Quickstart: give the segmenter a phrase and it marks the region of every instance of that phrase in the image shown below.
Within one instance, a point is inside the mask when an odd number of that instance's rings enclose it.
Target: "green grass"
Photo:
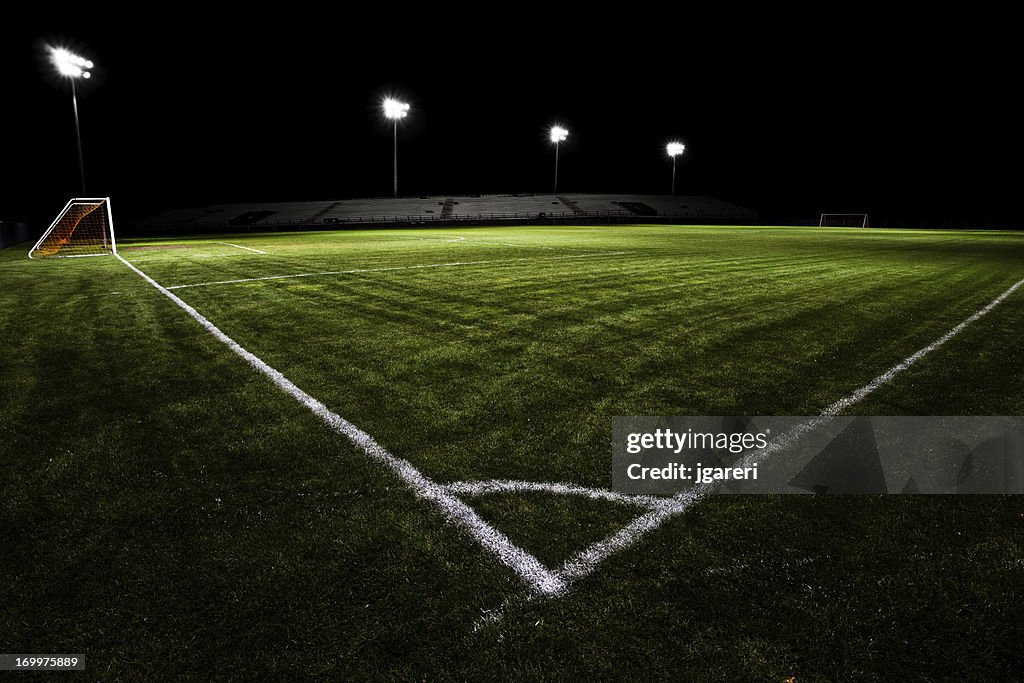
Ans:
[[[1017,497],[723,497],[705,501],[612,558],[558,600],[527,600],[524,584],[406,488],[242,362],[155,289],[114,259],[29,261],[18,247],[0,252],[0,619],[0,652],[84,652],[95,678],[294,678],[321,674],[344,679],[633,678],[715,680],[866,680],[1012,677],[1023,669],[1024,504]],[[610,487],[610,416],[633,414],[814,414],[937,338],[1024,276],[1024,235],[1010,233],[628,226],[367,231],[274,234],[122,242],[124,256],[164,286],[326,271],[362,271],[174,290],[227,334],[436,481],[506,478]],[[1024,414],[1024,294],[1019,293],[853,409],[860,414]],[[630,518],[629,508],[538,494],[468,498],[485,517],[552,567]],[[222,239],[267,251],[264,256],[221,244]],[[508,602],[497,624],[480,617]]]

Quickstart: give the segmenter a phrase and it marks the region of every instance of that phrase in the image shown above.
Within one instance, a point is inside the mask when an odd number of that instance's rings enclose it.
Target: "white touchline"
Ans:
[[[287,279],[337,275],[383,272],[451,267],[460,267],[489,264],[545,260],[556,260],[624,255],[631,252],[594,252],[596,253],[579,254],[549,257],[523,257],[507,259],[454,262],[389,267],[356,269],[269,276],[185,284],[165,287],[168,291],[186,288],[212,286]]]
[[[822,425],[827,423],[841,411],[859,402],[931,352],[938,348],[995,308],[1024,284],[1023,279],[1015,283],[984,307],[973,314],[935,341],[919,350],[857,390],[827,406],[819,416],[797,426],[773,440],[766,448],[748,454],[738,466],[745,467],[761,462],[774,453],[787,447]],[[667,520],[686,511],[716,488],[718,483],[698,486],[671,499],[674,505],[657,509],[640,516],[628,525],[605,539],[592,545],[565,563],[555,574],[568,589],[574,580],[587,576],[595,570],[599,564],[616,552],[633,545],[646,533],[659,527]]]
[[[957,325],[936,341],[913,354],[900,363],[848,396],[838,400],[829,406],[823,411],[822,415],[834,415],[851,405],[858,402],[884,384],[888,383],[898,374],[917,362],[920,358],[941,346],[958,334],[966,327],[987,314],[1012,294],[1024,283],[1023,279],[1013,285],[984,307]]]
[[[617,552],[633,546],[647,533],[655,530],[671,518],[685,512],[717,488],[719,483],[702,484],[668,499],[668,505],[663,505],[639,516],[626,526],[601,541],[593,544],[566,562],[554,573],[562,582],[564,589],[552,598],[570,591],[574,582],[594,572],[600,564]],[[984,307],[970,316],[934,342],[924,347],[862,387],[825,408],[819,416],[800,424],[772,440],[766,448],[747,454],[737,466],[746,467],[763,461],[774,453],[785,449],[819,427],[829,422],[842,410],[862,400],[932,351],[938,348],[996,307],[1024,284],[1023,279],[1015,283]],[[485,611],[485,615],[474,624],[473,630],[478,631],[486,625],[501,622],[505,612],[513,603],[513,598],[507,598],[499,607]],[[459,482],[457,486],[449,485],[454,490],[463,489],[473,491],[475,482]],[[521,601],[528,604],[540,596],[533,594]],[[485,486],[490,482],[478,482]]]
[[[219,244],[223,244],[237,248],[261,254],[267,254],[267,252],[237,244],[225,242],[216,242]]]
[[[121,261],[172,301],[252,367],[266,376],[283,391],[305,406],[336,432],[345,437],[365,454],[384,465],[404,481],[422,498],[435,504],[448,520],[461,526],[470,536],[528,583],[538,594],[561,594],[565,588],[562,581],[535,557],[514,544],[509,538],[487,523],[470,507],[457,497],[429,479],[407,461],[391,454],[368,434],[338,415],[294,384],[278,371],[241,346],[193,308],[138,268],[118,255]]]

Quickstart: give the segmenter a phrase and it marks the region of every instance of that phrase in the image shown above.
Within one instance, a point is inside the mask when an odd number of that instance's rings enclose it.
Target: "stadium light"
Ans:
[[[76,83],[78,79],[91,79],[91,69],[95,66],[92,61],[75,54],[64,48],[50,46],[49,48],[51,62],[59,74],[71,81],[77,148],[82,195],[86,197],[84,166],[77,100],[77,90]]]
[[[675,193],[676,163],[676,157],[682,155],[686,146],[679,142],[669,142],[666,146],[666,151],[672,160],[672,170],[671,193],[673,196]]]
[[[550,141],[555,144],[555,159],[554,182],[554,193],[557,194],[558,176],[559,143],[567,139],[569,132],[568,130],[558,125],[551,127],[549,134]]]
[[[388,119],[393,120],[394,124],[393,167],[393,195],[397,198],[398,188],[397,155],[397,129],[398,121],[406,117],[410,109],[410,105],[389,97],[384,99],[383,104],[384,115]]]

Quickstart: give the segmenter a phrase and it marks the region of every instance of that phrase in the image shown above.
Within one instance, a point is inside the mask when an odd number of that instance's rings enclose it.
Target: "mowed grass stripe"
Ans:
[[[211,665],[226,678],[326,676],[349,679],[607,678],[741,680],[926,678],[1012,679],[1021,669],[1022,501],[1003,497],[715,497],[649,534],[635,551],[615,555],[561,600],[511,605],[499,627],[469,634],[483,613],[522,587],[390,477],[356,457],[337,457],[344,444],[299,406],[274,390],[140,280],[135,290],[94,258],[87,264],[30,262],[13,249],[0,252],[0,458],[8,475],[0,480],[1,584],[0,639],[42,651],[56,641],[76,643],[111,678],[208,677]],[[301,285],[284,291],[208,292],[188,298],[216,322],[306,374],[334,407],[355,406],[391,431],[375,437],[415,450],[415,458],[475,474],[488,469],[542,476],[552,472],[601,487],[607,416],[619,410],[818,407],[874,375],[845,370],[826,341],[881,371],[898,358],[887,345],[895,330],[906,330],[908,354],[944,331],[936,318],[955,323],[1020,277],[1021,235],[781,229],[630,228],[514,230],[516,237],[549,244],[555,233],[589,248],[638,249],[668,263],[703,257],[711,283],[696,300],[697,273],[644,279],[641,269],[537,271],[535,299],[521,277],[404,278],[391,290],[369,281],[338,289]],[[1022,412],[1024,304],[1015,296],[856,407],[877,414]],[[830,293],[827,270],[745,280],[765,300],[826,312],[818,327],[798,317],[788,327],[731,299],[717,335],[715,306],[741,288],[739,275],[715,278],[715,261],[742,263],[745,255],[826,263],[845,274]],[[618,520],[596,508],[584,520],[569,512],[547,524],[544,502],[501,510],[501,527],[554,561]],[[397,251],[376,233],[253,237],[253,247],[287,251],[280,264],[394,262]],[[152,270],[188,277],[255,267],[258,256],[212,264],[162,262]],[[736,333],[759,325],[773,334],[757,347]],[[776,387],[772,372],[815,368]],[[69,295],[124,290],[74,306]],[[101,373],[89,371],[93,358],[109,358]],[[598,282],[598,289],[573,290],[573,282]],[[595,443],[594,464],[578,452]],[[858,317],[879,321],[877,327],[857,327]],[[414,248],[399,259],[424,262]]]
[[[424,263],[411,265],[389,266],[332,271],[302,273],[279,275],[257,276],[249,278],[193,283],[168,286],[168,290],[224,285],[246,284],[253,282],[270,282],[287,279],[382,273],[390,273],[408,270],[419,270],[449,268],[492,267],[501,267],[507,264],[518,264],[529,261],[574,259],[628,255],[628,252],[585,252],[566,256],[530,257],[468,261],[454,261],[438,263]]]
[[[301,381],[340,413],[352,416],[391,446],[442,479],[523,478],[607,486],[607,416],[614,414],[675,414],[752,412],[800,414],[815,412],[930,341],[1005,288],[1005,275],[992,267],[991,254],[966,252],[946,233],[934,244],[919,235],[895,235],[896,245],[876,236],[820,235],[811,231],[780,232],[776,243],[748,230],[660,228],[636,234],[626,229],[593,245],[585,234],[579,242],[586,246],[626,245],[637,252],[612,263],[530,263],[499,271],[483,267],[436,273],[408,271],[395,278],[352,277],[343,282],[248,286],[246,295],[223,290],[191,293],[188,300],[228,328],[242,343]]]

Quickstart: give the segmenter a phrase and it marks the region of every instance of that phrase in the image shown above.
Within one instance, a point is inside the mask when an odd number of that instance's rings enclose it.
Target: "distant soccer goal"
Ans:
[[[865,213],[821,213],[818,227],[869,227],[869,216]]]
[[[109,198],[77,198],[69,201],[62,211],[28,254],[30,258],[61,258],[112,255],[117,253]]]

